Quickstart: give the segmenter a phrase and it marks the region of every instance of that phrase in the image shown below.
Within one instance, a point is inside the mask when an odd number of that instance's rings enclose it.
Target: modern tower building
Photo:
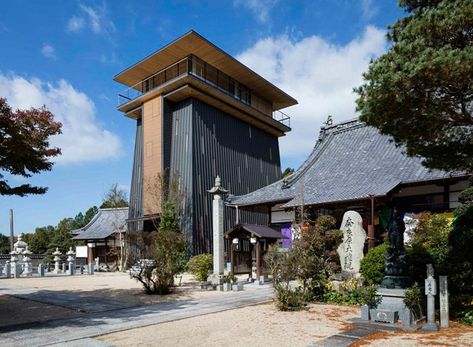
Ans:
[[[192,30],[118,74],[113,80],[128,86],[127,90],[119,95],[118,110],[136,121],[136,137],[130,196],[128,231],[150,230],[150,220],[159,218],[159,209],[154,202],[153,192],[147,189],[147,181],[166,171],[179,174],[180,179],[179,186],[184,198],[183,230],[194,254],[212,251],[212,213],[211,196],[207,191],[212,187],[217,175],[221,177],[223,186],[235,195],[245,194],[276,181],[281,178],[281,172],[278,139],[290,130],[290,118],[278,110],[297,104],[296,100]],[[255,209],[239,216],[241,221],[256,223],[263,215],[265,221],[268,211]],[[227,214],[226,227],[231,227],[235,222],[235,212],[232,208]]]

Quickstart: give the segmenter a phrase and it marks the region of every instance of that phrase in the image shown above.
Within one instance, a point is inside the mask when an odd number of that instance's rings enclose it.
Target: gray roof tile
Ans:
[[[404,183],[442,179],[454,176],[465,176],[460,173],[449,173],[437,170],[430,170],[421,165],[421,158],[409,157],[404,154],[402,146],[396,146],[389,136],[381,134],[376,128],[368,126],[356,120],[351,120],[322,129],[319,139],[312,152],[298,170],[289,177],[245,195],[232,197],[231,203],[240,206],[284,201],[286,207],[299,206],[303,200],[305,204],[317,204],[366,198],[371,194],[378,196],[386,195],[398,185]]]
[[[70,232],[73,234],[79,234],[72,239],[79,240],[83,240],[104,239],[115,233],[119,230],[126,232],[126,220],[128,217],[128,207],[123,208],[116,208],[100,209],[90,222],[82,228]]]

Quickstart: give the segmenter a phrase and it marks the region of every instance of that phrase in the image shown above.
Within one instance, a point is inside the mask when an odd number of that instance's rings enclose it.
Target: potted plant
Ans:
[[[232,289],[232,284],[237,282],[237,279],[235,275],[231,272],[224,276],[224,282],[223,287],[224,285],[224,291],[231,291]]]
[[[363,288],[363,304],[361,307],[361,319],[364,320],[369,321],[370,319],[370,311],[375,309],[382,300],[381,296],[377,295],[377,291],[378,287],[375,285],[371,285]]]

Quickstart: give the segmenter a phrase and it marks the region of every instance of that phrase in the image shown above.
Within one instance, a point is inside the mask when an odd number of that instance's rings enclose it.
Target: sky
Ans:
[[[52,171],[39,174],[28,180],[18,177],[9,177],[12,184],[30,183],[50,187],[45,195],[22,197],[0,196],[0,233],[9,234],[9,208],[15,211],[15,234],[33,232],[36,227],[57,224],[63,217],[72,217],[94,205],[100,205],[103,196],[114,183],[129,192],[134,143],[135,123],[117,111],[117,94],[126,88],[112,80],[114,75],[183,34],[193,29],[298,100],[298,105],[282,110],[290,116],[292,131],[280,140],[281,167],[298,167],[311,151],[323,122],[331,115],[338,122],[356,117],[353,87],[360,85],[370,61],[387,50],[386,27],[404,15],[394,0],[225,0],[203,1],[190,0],[140,1],[104,1],[3,0],[0,15],[0,97],[5,97],[12,108],[48,107],[63,125],[63,133],[53,138],[51,142],[62,149],[62,155],[56,159]]]

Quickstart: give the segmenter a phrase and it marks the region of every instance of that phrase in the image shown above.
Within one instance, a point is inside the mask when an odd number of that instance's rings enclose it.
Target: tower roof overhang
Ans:
[[[298,104],[297,100],[289,95],[231,56],[194,31],[190,31],[167,45],[116,75],[113,80],[128,86],[132,87],[141,81],[172,64],[190,55],[195,55],[209,64],[220,70],[236,80],[246,85],[255,93],[262,96],[272,103],[274,111]]]

